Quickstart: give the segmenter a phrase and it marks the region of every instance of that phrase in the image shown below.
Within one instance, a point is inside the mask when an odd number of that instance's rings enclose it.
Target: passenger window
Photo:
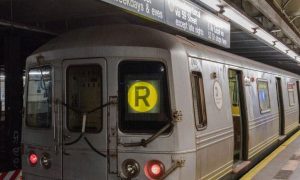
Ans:
[[[27,126],[31,127],[42,128],[48,128],[50,127],[52,110],[51,101],[52,103],[52,96],[51,73],[51,67],[47,66],[42,67],[30,69],[28,75],[28,86],[27,99],[26,118],[26,122]]]
[[[269,90],[268,85],[268,81],[266,80],[258,80],[257,82],[258,96],[260,109],[261,113],[269,112],[271,107],[270,107]]]
[[[294,106],[295,105],[295,101],[294,88],[294,83],[288,83],[287,85],[288,91],[289,105],[290,106]]]
[[[73,65],[68,67],[67,72],[67,104],[71,107],[79,110],[83,112],[89,111],[98,107],[102,104],[102,68],[98,65],[92,64],[90,65]],[[102,112],[100,109],[92,113],[87,114],[86,125],[86,132],[94,133],[99,132],[102,128]],[[82,114],[74,111],[68,108],[67,111],[67,126],[70,131],[77,132],[81,131],[82,123]]]
[[[207,125],[207,120],[205,103],[204,88],[203,84],[203,80],[202,76],[200,72],[192,72],[192,90],[193,98],[194,114],[196,122],[196,126],[197,130],[200,130],[206,127]]]
[[[141,133],[150,132],[156,132],[171,121],[170,114],[170,110],[168,88],[167,84],[166,69],[163,63],[159,62],[131,61],[125,61],[119,64],[119,109],[120,129],[125,132]]]

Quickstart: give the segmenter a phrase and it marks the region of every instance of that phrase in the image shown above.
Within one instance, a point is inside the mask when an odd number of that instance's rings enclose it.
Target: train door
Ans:
[[[231,100],[232,117],[233,121],[234,137],[234,163],[237,163],[243,161],[247,159],[247,149],[248,139],[247,122],[245,110],[244,93],[243,83],[242,78],[243,76],[242,71],[235,70],[229,69],[228,73],[229,79],[229,88]]]
[[[107,160],[106,156],[107,152],[107,109],[104,104],[107,102],[107,91],[106,60],[100,58],[98,59],[68,60],[63,61],[63,79],[65,94],[64,93],[63,130],[63,179],[68,179],[72,180],[77,179],[86,179],[90,180],[97,179],[107,179]]]
[[[276,78],[276,84],[277,100],[278,104],[279,120],[279,135],[284,135],[285,124],[284,121],[285,123],[284,116],[284,108],[282,92],[281,78],[277,77]]]

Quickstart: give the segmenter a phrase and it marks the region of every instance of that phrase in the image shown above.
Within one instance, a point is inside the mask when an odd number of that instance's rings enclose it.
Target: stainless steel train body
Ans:
[[[24,151],[22,157],[24,179],[115,179],[126,178],[139,179],[164,178],[172,180],[179,179],[216,179],[239,170],[239,165],[254,159],[283,136],[298,128],[299,123],[298,84],[300,76],[231,54],[162,32],[144,27],[129,25],[127,26],[116,26],[94,27],[70,32],[55,39],[43,46],[27,59],[26,68],[26,83],[24,97],[24,116],[22,140]]]

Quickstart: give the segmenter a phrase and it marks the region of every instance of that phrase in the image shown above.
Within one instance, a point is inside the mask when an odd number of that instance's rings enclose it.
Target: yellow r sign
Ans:
[[[132,83],[128,91],[128,103],[130,106],[134,111],[142,113],[150,111],[156,106],[158,100],[158,96],[156,88],[151,84],[151,83],[143,81],[139,81],[139,82]]]

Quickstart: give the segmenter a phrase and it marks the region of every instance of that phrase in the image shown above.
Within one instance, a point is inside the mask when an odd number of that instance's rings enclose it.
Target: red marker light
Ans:
[[[162,170],[161,166],[157,164],[153,164],[150,168],[152,174],[157,175],[159,175],[160,174]]]
[[[145,175],[149,178],[147,179],[154,180],[161,178],[164,174],[165,172],[165,168],[163,163],[157,160],[152,160],[148,161],[145,165],[144,169]]]
[[[29,158],[29,162],[31,166],[35,166],[37,164],[38,160],[38,156],[33,152],[32,151],[29,155],[28,160]]]

